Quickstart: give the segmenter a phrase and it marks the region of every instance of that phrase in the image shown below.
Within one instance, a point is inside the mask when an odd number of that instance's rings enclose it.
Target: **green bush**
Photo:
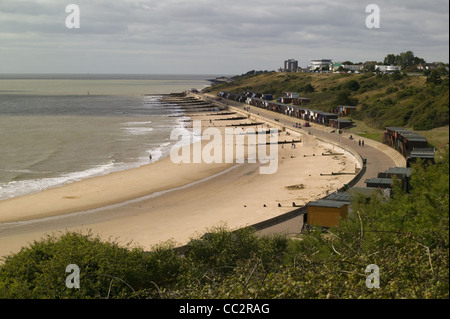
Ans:
[[[121,247],[115,242],[105,243],[91,234],[68,233],[61,236],[49,236],[43,240],[34,242],[30,247],[24,248],[16,254],[5,258],[4,264],[0,269],[0,298],[52,298],[119,298],[136,296],[135,291],[140,289],[146,284],[142,277],[145,267],[145,259],[141,249],[129,249]],[[68,289],[65,284],[65,279],[69,274],[64,271],[69,264],[76,264],[80,269],[80,289]]]
[[[353,91],[358,91],[360,89],[360,85],[357,81],[353,79],[353,80],[348,81],[345,86],[348,90]]]

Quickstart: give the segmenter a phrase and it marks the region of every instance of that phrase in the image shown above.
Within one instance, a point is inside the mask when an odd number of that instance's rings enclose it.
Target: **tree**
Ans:
[[[347,82],[345,86],[348,89],[352,91],[358,91],[360,88],[360,83],[359,85],[358,81],[354,80],[351,80]]]
[[[309,83],[307,84],[306,84],[302,91],[306,93],[311,93],[315,91],[315,88]]]
[[[442,83],[442,81],[439,70],[435,69],[432,69],[426,81],[427,83],[431,83],[435,85],[438,85]]]
[[[400,55],[389,54],[385,57],[384,62],[385,65],[399,65],[404,69],[414,65],[418,65],[420,63],[425,63],[425,60],[421,58],[417,57],[415,57],[413,52],[411,51],[407,51],[399,54]]]
[[[369,72],[374,72],[375,70],[375,64],[366,64],[364,67],[364,71]]]
[[[358,104],[358,100],[354,98],[352,98],[350,93],[347,89],[339,92],[334,103],[336,105],[356,105]]]
[[[384,61],[384,65],[395,65],[397,61],[397,59],[395,55],[393,54],[389,54],[385,57]]]
[[[401,68],[406,68],[409,66],[413,65],[415,60],[415,57],[412,51],[406,51],[408,52],[401,53],[399,57],[399,64],[403,67]]]

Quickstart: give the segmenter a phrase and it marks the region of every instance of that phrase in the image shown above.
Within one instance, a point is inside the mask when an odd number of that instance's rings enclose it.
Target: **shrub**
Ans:
[[[0,298],[40,298],[112,298],[136,297],[135,292],[147,284],[141,274],[144,274],[145,257],[140,249],[128,249],[113,242],[104,242],[90,234],[69,233],[59,236],[50,236],[40,241],[36,241],[16,254],[6,257],[0,271]],[[69,264],[76,264],[80,269],[80,289],[68,289],[65,284],[65,279],[69,274],[64,271]]]
[[[345,86],[348,89],[352,91],[358,91],[360,88],[360,83],[359,85],[358,81],[354,80],[351,80],[347,82]]]

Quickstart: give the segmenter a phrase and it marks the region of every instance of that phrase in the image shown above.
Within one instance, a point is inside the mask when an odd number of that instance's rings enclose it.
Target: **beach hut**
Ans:
[[[316,123],[318,122],[316,122],[317,118],[317,114],[321,111],[313,110],[309,110],[311,109],[307,110],[306,117],[305,119],[308,121]]]
[[[393,167],[383,172],[378,173],[378,178],[385,178],[394,179],[394,178],[401,181],[402,183],[402,187],[405,192],[409,192],[409,183],[412,172],[412,169],[407,167]]]
[[[353,127],[354,125],[353,121],[348,119],[330,119],[330,126],[337,129],[344,129],[349,127]]]
[[[400,136],[403,132],[407,133],[411,131],[408,130],[403,128],[397,127],[386,127],[386,130],[383,135],[383,142],[388,145],[397,150],[400,151],[401,147],[399,143],[400,139],[401,139]]]
[[[426,138],[417,133],[403,128],[393,127],[386,127],[386,130],[383,135],[383,142],[388,145],[392,147],[401,153],[406,158],[410,156],[411,152],[415,149],[423,149],[428,148],[428,142]]]
[[[290,99],[299,98],[300,96],[300,94],[295,92],[283,92],[282,95],[282,97],[287,98],[292,98]]]
[[[284,113],[287,115],[292,117],[294,114],[294,110],[296,109],[292,106],[287,106],[285,109]]]
[[[356,111],[357,107],[355,106],[338,106],[337,108],[337,112],[339,116],[347,116]]]
[[[293,99],[289,97],[281,97],[279,100],[280,104],[281,103],[289,104],[292,103]]]
[[[322,199],[320,200],[314,201],[307,204],[307,210],[306,223],[311,226],[332,227],[337,226],[340,219],[344,219],[347,218],[349,209],[350,201],[330,200]]]
[[[435,162],[435,149],[433,148],[416,148],[412,150],[407,159],[407,167],[410,167],[412,163],[414,163],[419,159],[421,159],[424,164],[434,164]]]
[[[318,112],[317,115],[317,123],[321,124],[322,125],[326,125],[326,126],[330,125],[330,120],[335,119],[337,119],[337,114],[326,112]]]
[[[405,130],[407,131],[402,131],[398,133],[398,146],[404,156],[409,156],[410,153],[416,148],[426,148],[428,147],[428,143],[427,139],[423,137],[419,134],[415,132],[409,131]]]
[[[367,179],[365,182],[367,187],[380,188],[385,189],[387,188],[392,189],[393,181],[391,178],[380,178],[379,177],[375,178]]]
[[[307,109],[297,106],[293,106],[293,110],[291,116],[299,119],[303,118],[303,116],[305,113]]]
[[[284,113],[284,112],[287,108],[288,107],[284,104],[275,102],[270,101],[272,102],[269,102],[267,108],[268,110],[280,113]]]
[[[309,104],[312,101],[308,98],[302,97],[296,97],[298,98],[293,98],[292,104],[293,102],[293,104],[298,106],[299,105]]]
[[[391,178],[394,176],[399,179],[401,179],[410,178],[412,174],[413,169],[412,168],[402,167],[393,167],[391,168],[390,168],[384,172],[378,174],[378,177],[383,178]]]

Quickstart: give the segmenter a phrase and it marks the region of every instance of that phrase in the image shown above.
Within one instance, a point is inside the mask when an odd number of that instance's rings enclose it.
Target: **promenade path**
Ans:
[[[362,137],[353,134],[353,139],[349,139],[352,134],[344,131],[341,135],[336,132],[330,133],[335,129],[316,124],[311,124],[311,127],[303,127],[305,121],[279,113],[252,106],[251,105],[249,111],[244,110],[244,107],[248,109],[249,105],[229,100],[223,99],[218,102],[216,97],[207,94],[199,95],[205,99],[223,106],[226,105],[232,110],[240,113],[249,115],[254,118],[259,118],[265,121],[270,122],[278,126],[285,126],[286,128],[299,133],[310,134],[318,138],[326,141],[330,141],[341,146],[347,150],[351,149],[366,160],[366,171],[353,187],[366,187],[365,180],[377,177],[379,172],[383,172],[392,167],[406,167],[406,161],[398,152],[384,144]],[[259,231],[262,234],[277,233],[296,234],[300,233],[303,223],[303,215],[301,215]],[[295,123],[302,123],[302,128],[295,128]],[[364,146],[359,146],[359,140],[364,141]]]

